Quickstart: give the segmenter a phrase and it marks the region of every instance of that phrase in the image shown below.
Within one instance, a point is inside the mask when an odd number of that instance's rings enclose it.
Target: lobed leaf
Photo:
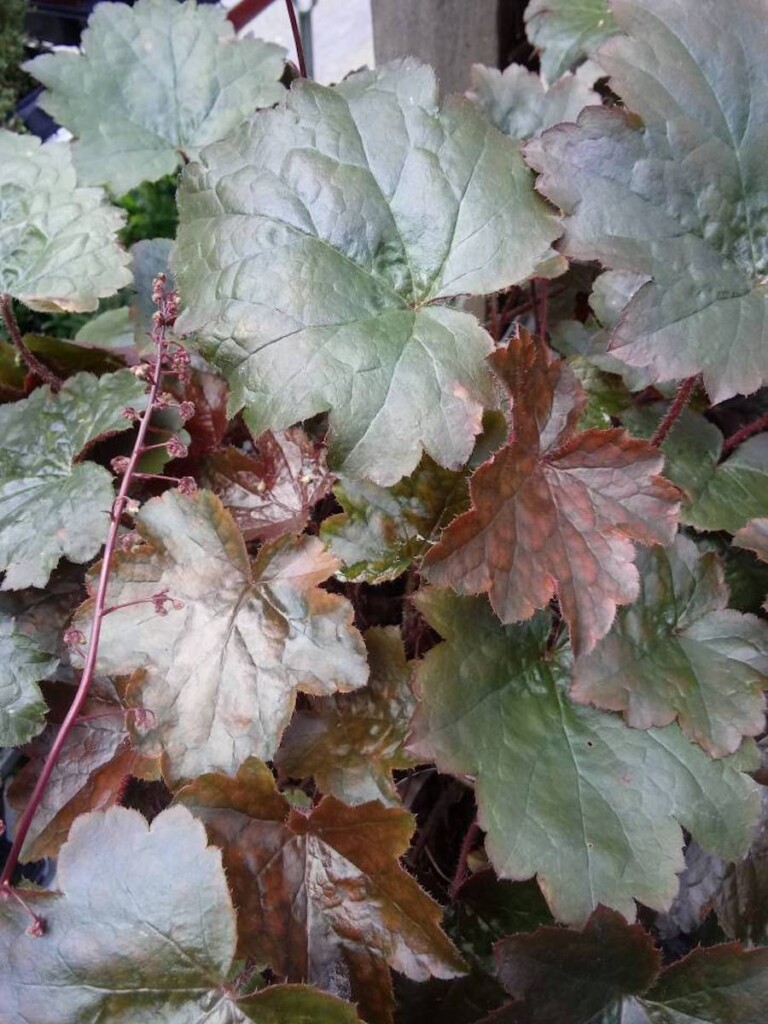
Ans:
[[[160,775],[156,760],[143,757],[134,750],[130,742],[125,710],[115,694],[102,687],[98,694],[90,696],[83,707],[81,719],[74,725],[65,742],[31,823],[21,854],[21,861],[26,862],[57,856],[75,820],[89,811],[104,810],[121,803],[129,778],[155,779]],[[20,812],[26,807],[39,778],[57,731],[74,695],[72,687],[59,684],[50,693],[52,707],[49,719],[54,725],[24,752],[28,760],[15,774],[7,790],[9,804]]]
[[[96,309],[99,298],[111,295],[130,282],[129,257],[117,244],[116,234],[125,217],[106,203],[102,189],[77,188],[69,143],[51,142],[42,145],[33,135],[18,135],[0,128],[0,200],[3,228],[0,238],[0,294],[8,294],[39,311],[86,311]]]
[[[254,434],[281,429],[321,412],[330,411],[331,464],[343,474],[389,486],[416,467],[423,449],[442,466],[457,470],[468,458],[492,393],[485,359],[492,341],[471,315],[440,302],[460,294],[483,294],[525,279],[553,256],[549,244],[558,232],[557,221],[534,192],[516,143],[501,136],[471,104],[460,100],[439,111],[434,73],[411,59],[370,72],[358,72],[333,88],[297,81],[280,107],[254,116],[236,135],[207,149],[183,174],[180,192],[180,224],[174,260],[184,308],[178,329],[197,334],[196,346],[226,375],[232,389],[230,412],[245,406],[245,419]]]
[[[310,709],[297,711],[286,731],[275,762],[283,775],[298,778],[313,775],[320,790],[351,806],[376,800],[388,805],[398,805],[400,801],[390,773],[395,769],[413,766],[413,759],[403,747],[416,703],[409,681],[410,670],[397,627],[379,627],[367,630],[365,637],[371,674],[367,686],[352,693],[316,699]]]
[[[768,118],[768,73],[764,60],[768,31],[762,0],[743,0],[735,6],[715,0],[613,0],[611,10],[625,34],[605,42],[597,59],[611,76],[611,86],[629,109],[585,109],[576,125],[562,125],[528,144],[525,155],[541,175],[537,186],[566,213],[562,253],[580,260],[599,260],[607,267],[646,275],[650,280],[636,293],[613,332],[610,351],[630,366],[644,369],[652,381],[669,381],[701,373],[712,402],[719,402],[737,393],[750,394],[768,381],[767,300],[768,245],[766,231],[764,143]]]
[[[132,7],[119,3],[100,4],[94,11],[82,36],[80,53],[60,52],[40,55],[23,66],[46,87],[40,105],[78,138],[73,151],[79,179],[86,184],[106,184],[119,197],[144,181],[154,181],[174,171],[182,161],[195,158],[200,148],[229,134],[254,108],[278,102],[284,91],[278,82],[284,69],[283,48],[253,38],[235,39],[234,29],[222,9],[174,0],[140,0]]]
[[[343,563],[340,572],[346,579],[378,584],[398,577],[426,552],[448,522],[466,509],[469,499],[466,473],[444,469],[425,455],[414,472],[388,489],[372,483],[344,478],[334,487],[334,494],[344,510],[341,514],[328,517],[322,524],[320,534],[329,549]]]
[[[542,73],[547,81],[553,81],[592,54],[605,39],[619,30],[607,0],[530,0],[525,11],[526,32],[530,41],[540,52]]]
[[[746,850],[759,812],[759,787],[741,771],[755,768],[755,747],[747,741],[736,756],[714,761],[684,737],[676,725],[644,731],[631,729],[616,715],[573,704],[567,697],[570,666],[566,649],[544,650],[551,623],[544,613],[525,626],[502,626],[483,598],[462,598],[445,591],[428,590],[417,595],[418,608],[447,641],[429,652],[416,674],[416,684],[422,701],[414,720],[414,753],[435,759],[441,770],[474,777],[481,827],[487,832],[486,849],[500,877],[522,880],[535,874],[556,919],[582,923],[600,903],[633,919],[635,899],[658,910],[669,906],[677,890],[677,873],[683,867],[681,824],[692,833],[703,847],[731,859]]]
[[[226,871],[239,909],[239,952],[270,964],[277,975],[310,981],[325,989],[347,983],[365,1018],[374,1024],[391,1019],[388,965],[416,980],[463,974],[463,962],[439,927],[440,909],[399,865],[398,859],[405,851],[415,823],[409,813],[374,801],[352,808],[329,796],[306,814],[292,808],[275,787],[269,768],[254,759],[242,766],[236,778],[206,774],[183,788],[176,797],[206,824],[211,841],[221,847]]]
[[[44,727],[47,708],[38,683],[49,675],[57,666],[58,660],[47,655],[34,639],[17,631],[13,619],[0,612],[0,747],[9,747],[25,743],[40,732]]]
[[[326,467],[324,450],[298,426],[284,431],[266,432],[254,442],[254,454],[230,447],[210,453],[203,461],[200,470],[200,482],[219,496],[247,541],[274,539],[285,535],[301,533],[307,525],[312,507],[330,491],[332,479]]]
[[[488,592],[494,609],[504,623],[527,619],[557,593],[576,653],[586,653],[608,632],[618,604],[626,604],[637,598],[638,582],[632,538],[647,544],[672,542],[679,508],[678,489],[660,477],[662,458],[653,448],[617,429],[574,433],[585,404],[584,393],[567,364],[554,358],[545,346],[522,329],[506,350],[497,350],[491,361],[512,395],[513,439],[470,478],[472,508],[449,525],[438,544],[427,553],[422,570],[431,582],[467,593]]]
[[[189,498],[173,490],[145,504],[135,521],[143,542],[115,556],[107,596],[108,606],[119,606],[103,620],[97,667],[102,673],[136,674],[128,699],[145,711],[136,727],[139,749],[151,754],[162,750],[164,775],[171,780],[189,779],[213,769],[232,774],[248,756],[273,757],[293,710],[297,689],[320,696],[363,687],[368,676],[363,640],[352,625],[352,609],[347,600],[317,587],[338,565],[316,538],[284,539],[264,546],[252,566],[238,528],[217,497],[204,490]],[[159,617],[151,598],[162,591],[181,606]],[[90,601],[78,613],[74,623],[88,636],[93,611]]]
[[[598,66],[590,61],[574,74],[566,73],[549,86],[541,76],[520,64],[510,64],[502,71],[479,64],[472,65],[471,89],[466,96],[480,107],[499,130],[515,139],[526,140],[539,135],[549,127],[567,121],[575,121],[584,106],[601,104],[601,96],[591,88],[602,74]]]
[[[182,807],[174,807],[157,816],[150,827],[137,812],[118,808],[79,817],[59,857],[55,892],[24,891],[24,902],[45,920],[45,935],[33,938],[26,930],[30,920],[22,906],[10,897],[0,900],[0,1016],[5,1024],[62,1024],[88,1024],[97,1019],[116,1024],[236,1024],[304,1024],[309,1020],[324,1024],[353,1024],[357,1019],[350,1005],[299,986],[279,986],[241,999],[226,980],[233,963],[236,938],[235,917],[219,851],[207,847],[203,827]]]
[[[103,543],[114,498],[112,475],[104,468],[82,458],[89,445],[103,435],[127,430],[132,423],[122,415],[126,406],[141,407],[145,402],[145,384],[127,370],[97,378],[84,372],[69,379],[55,395],[46,387],[39,388],[23,401],[0,406],[0,435],[4,439],[0,457],[0,570],[6,573],[0,589],[43,587],[62,556],[82,564],[95,556]]]
[[[659,973],[660,957],[649,935],[637,926],[627,925],[618,914],[601,908],[595,911],[581,932],[546,926],[532,934],[514,935],[496,944],[497,965],[504,987],[517,999],[486,1019],[485,1024],[590,1024],[599,1020],[644,1024],[756,1024],[761,1018],[762,995],[768,974],[768,952],[764,950],[746,951],[734,944],[699,949]]]
[[[603,907],[593,912],[582,931],[578,932],[546,925],[529,934],[512,935],[496,944],[495,954],[499,977],[506,990],[518,1000],[501,1019],[511,1022],[559,1021],[563,1024],[586,1024],[601,1019],[601,1015],[651,987],[659,974],[662,962],[650,936],[640,925],[628,925],[620,915]]]
[[[768,499],[768,435],[762,434],[748,439],[723,460],[723,438],[719,429],[700,414],[686,409],[675,424],[660,448],[665,456],[665,474],[687,493],[688,500],[682,504],[681,521],[699,530],[736,532],[751,519],[760,516],[765,510]],[[664,406],[655,405],[631,410],[621,415],[625,426],[641,436],[651,436],[667,411]]]
[[[700,555],[692,541],[680,535],[673,546],[641,553],[638,562],[641,581],[640,597],[633,605],[620,610],[613,628],[591,653],[576,660],[570,694],[575,700],[613,711],[625,711],[628,723],[635,728],[663,727],[678,718],[682,731],[715,758],[737,751],[744,735],[760,735],[765,725],[763,690],[768,687],[768,628],[759,618],[727,609],[728,592],[720,562],[714,553]]]

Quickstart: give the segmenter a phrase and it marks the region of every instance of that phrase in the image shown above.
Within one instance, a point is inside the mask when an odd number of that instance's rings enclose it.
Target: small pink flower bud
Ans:
[[[130,459],[125,456],[117,456],[111,460],[110,464],[113,471],[117,474],[125,473],[130,464]]]
[[[188,447],[177,437],[171,437],[166,445],[166,449],[169,455],[173,458],[185,458],[188,454]]]
[[[197,484],[193,477],[189,476],[186,476],[179,479],[177,487],[180,493],[186,496],[194,496],[197,492],[198,489]]]
[[[135,408],[130,406],[126,406],[122,411],[122,417],[130,421],[133,421],[139,418],[139,413]]]
[[[172,600],[168,597],[167,588],[164,589],[153,594],[151,598],[156,614],[163,616],[167,616],[168,612],[166,606],[166,602],[170,602]]]
[[[186,422],[190,420],[194,417],[196,411],[195,406],[191,401],[184,401],[179,404],[178,410],[182,421]]]
[[[82,631],[73,627],[68,627],[63,634],[63,640],[65,645],[70,648],[79,646],[86,643],[86,638]]]
[[[30,936],[39,938],[45,935],[47,928],[47,923],[45,919],[38,915],[34,915],[31,923],[26,930],[26,934]]]

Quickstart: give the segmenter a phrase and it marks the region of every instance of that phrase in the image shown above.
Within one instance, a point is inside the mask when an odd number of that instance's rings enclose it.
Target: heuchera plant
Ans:
[[[5,864],[0,881],[0,1020],[5,1024],[307,1024],[417,1024],[436,1012],[455,1024],[761,1024],[768,1005],[768,814],[764,692],[768,675],[768,413],[768,9],[764,0],[531,0],[525,19],[543,70],[474,68],[469,94],[440,100],[434,72],[411,58],[322,87],[287,66],[278,46],[237,37],[223,10],[186,0],[98,4],[78,52],[50,53],[25,66],[46,87],[41,103],[74,137],[58,143],[0,131],[0,580],[0,739],[5,777]],[[177,188],[176,240],[151,237],[152,209]]]

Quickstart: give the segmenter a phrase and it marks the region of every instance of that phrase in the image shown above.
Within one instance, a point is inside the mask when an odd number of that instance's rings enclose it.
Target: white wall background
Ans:
[[[314,79],[324,84],[338,81],[352,71],[364,66],[373,67],[373,42],[370,0],[317,0],[312,12],[314,68]],[[289,59],[296,60],[291,30],[284,0],[276,0],[273,4],[251,22],[244,32],[282,45],[288,52]],[[224,0],[224,7],[232,7],[237,0]]]

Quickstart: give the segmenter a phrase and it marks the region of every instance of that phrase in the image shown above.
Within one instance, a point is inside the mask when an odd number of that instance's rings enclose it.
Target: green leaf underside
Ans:
[[[764,194],[766,189],[765,138],[768,115],[768,71],[764,57],[768,41],[768,26],[762,0],[744,0],[734,7],[719,0],[613,0],[612,11],[627,35],[610,39],[597,56],[629,111],[587,109],[576,126],[562,125],[527,146],[528,161],[542,173],[537,186],[568,214],[562,252],[577,259],[600,260],[607,267],[638,272],[652,278],[629,303],[612,335],[611,352],[631,366],[646,369],[652,381],[666,381],[701,373],[713,403],[738,393],[749,394],[768,381],[768,248]]]
[[[24,67],[47,87],[40,105],[77,137],[73,151],[80,181],[86,184],[106,184],[119,197],[144,181],[154,181],[174,171],[183,158],[195,158],[199,148],[226,136],[254,109],[278,102],[284,91],[279,82],[284,66],[282,48],[250,37],[236,42],[234,30],[222,9],[171,0],[141,0],[132,8],[115,2],[96,7],[82,36],[82,53],[60,52],[37,56]]]
[[[137,673],[129,698],[151,715],[135,736],[144,753],[163,752],[164,775],[176,781],[216,770],[232,774],[248,756],[272,757],[290,718],[298,689],[320,696],[363,687],[368,675],[363,640],[352,625],[352,609],[347,600],[319,589],[318,584],[330,576],[339,563],[324,551],[318,538],[288,538],[264,545],[252,566],[240,533],[217,497],[204,490],[189,498],[174,490],[145,504],[135,522],[144,543],[116,556],[107,595],[108,606],[144,601],[115,611],[103,620],[98,662],[100,672],[120,674]],[[151,601],[152,595],[166,588],[169,596],[184,605],[158,617]],[[86,603],[76,617],[76,624],[88,636],[93,605]]]
[[[758,1024],[763,1018],[765,985],[768,981],[768,950],[745,951],[735,944],[695,949],[688,957],[659,972],[660,957],[648,933],[638,926],[627,925],[619,915],[600,907],[580,932],[547,926],[531,934],[514,935],[499,942],[495,950],[500,979],[515,1000],[487,1019],[487,1024],[593,1024],[598,1021],[632,1024]]]
[[[486,848],[499,875],[520,880],[535,874],[557,920],[583,923],[599,903],[634,918],[634,899],[659,910],[668,907],[677,891],[677,873],[683,867],[681,824],[705,847],[729,859],[744,853],[759,811],[759,788],[740,769],[755,769],[755,747],[747,740],[736,756],[714,761],[684,737],[676,725],[644,731],[632,729],[613,714],[573,704],[566,696],[570,670],[566,650],[542,657],[551,621],[542,613],[526,626],[501,626],[483,598],[461,598],[448,592],[429,590],[416,598],[421,610],[447,642],[429,652],[417,673],[417,687],[423,701],[414,719],[415,753],[434,757],[441,770],[475,776],[480,825],[487,831]]]
[[[661,447],[665,457],[665,475],[684,490],[688,498],[683,504],[680,517],[682,522],[699,530],[737,532],[751,519],[758,517],[768,508],[768,435],[761,434],[748,439],[722,461],[723,436],[716,426],[697,413],[686,410],[675,423]],[[655,405],[622,413],[622,420],[631,432],[650,438],[666,412],[666,406]]]
[[[312,774],[320,790],[352,806],[377,799],[386,804],[400,804],[391,774],[393,769],[409,767],[415,762],[403,747],[416,701],[408,680],[411,667],[407,662],[397,627],[377,627],[368,631],[365,636],[371,674],[368,684],[363,690],[315,700],[311,709],[296,712],[285,734],[276,761],[281,773],[299,779]]]
[[[42,145],[33,135],[19,135],[0,129],[0,205],[3,227],[0,237],[0,294],[6,293],[39,311],[86,311],[96,309],[100,297],[111,295],[130,282],[129,257],[117,244],[116,233],[124,221],[124,215],[106,203],[101,189],[77,188],[69,143],[51,142]]]
[[[622,429],[576,431],[587,398],[565,361],[555,359],[545,344],[521,329],[506,349],[497,349],[491,363],[510,392],[514,430],[511,440],[480,467],[470,480],[471,509],[451,523],[423,560],[423,574],[436,585],[449,586],[462,593],[488,593],[494,610],[503,622],[525,620],[557,594],[576,653],[585,653],[609,631],[617,606],[634,601],[639,588],[632,539],[647,544],[671,542],[675,534],[680,495],[678,489],[659,476],[663,463],[659,453],[645,442],[632,439]]]
[[[515,139],[526,140],[561,122],[576,120],[581,110],[588,105],[600,105],[602,97],[591,88],[603,72],[597,65],[591,63],[581,68],[574,74],[565,74],[549,88],[538,74],[519,64],[511,64],[502,71],[479,64],[472,66],[471,90],[467,95],[480,107],[499,130]]]
[[[525,11],[526,30],[530,42],[541,51],[541,68],[543,76],[551,82],[593,53],[603,41],[618,30],[618,26],[609,9],[607,0],[531,0]]]
[[[25,743],[40,732],[44,726],[46,707],[38,683],[45,678],[56,668],[58,661],[41,650],[35,639],[16,631],[13,619],[0,612],[0,747],[8,747]]]
[[[763,690],[768,684],[768,628],[759,618],[727,609],[728,592],[719,560],[714,553],[700,555],[692,541],[679,534],[673,546],[640,552],[637,562],[641,581],[640,597],[633,605],[621,609],[609,635],[589,654],[576,661],[571,692],[573,699],[609,710],[624,711],[631,727],[666,726],[677,717],[683,732],[715,758],[737,751],[744,735],[759,735],[765,724]]]
[[[178,329],[199,332],[201,351],[225,373],[232,388],[231,411],[244,406],[246,419],[255,436],[330,409],[332,464],[344,474],[390,485],[415,468],[423,447],[440,465],[457,469],[466,461],[481,427],[482,404],[491,405],[490,377],[484,360],[493,345],[471,315],[435,302],[460,294],[489,292],[525,279],[553,254],[548,245],[558,233],[556,220],[534,192],[516,142],[503,138],[469,102],[457,100],[439,112],[434,72],[410,59],[372,72],[358,72],[333,88],[297,81],[280,107],[256,115],[228,140],[203,150],[199,162],[185,169],[180,190],[180,226],[173,262],[185,308]]]
[[[239,953],[270,964],[277,975],[293,979],[305,979],[326,988],[335,977],[346,978],[355,1000],[369,998],[364,986],[390,989],[385,963],[417,981],[433,976],[448,978],[463,973],[463,962],[439,927],[440,909],[399,865],[414,827],[414,819],[404,810],[384,807],[375,801],[352,808],[329,796],[307,814],[293,809],[275,787],[269,768],[253,759],[244,764],[235,779],[207,774],[182,789],[176,797],[206,824],[211,841],[222,848],[225,867],[239,911]]]
[[[127,430],[132,424],[121,414],[127,405],[141,407],[145,400],[145,385],[127,370],[97,378],[84,372],[67,380],[58,393],[52,394],[48,387],[38,388],[24,401],[0,406],[0,571],[6,570],[2,588],[43,587],[62,556],[81,564],[96,555],[104,541],[114,494],[112,473],[94,463],[81,460],[81,453],[100,435]]]
[[[467,508],[468,488],[466,474],[442,468],[425,455],[416,470],[391,488],[384,488],[372,483],[344,479],[334,489],[334,494],[344,509],[343,513],[326,519],[321,526],[321,537],[342,563],[341,573],[346,579],[376,584],[397,578],[427,551],[445,525]]]
[[[121,808],[79,817],[59,858],[55,892],[26,891],[23,899],[47,924],[43,938],[30,937],[25,931],[30,919],[15,899],[0,901],[0,1016],[5,1024],[90,1024],[97,1019],[122,1024],[244,1024],[250,1020],[259,1024],[352,1024],[358,1019],[350,1005],[300,986],[279,986],[239,1001],[224,986],[234,958],[236,936],[235,917],[219,851],[206,847],[205,829],[182,807],[174,807],[158,816],[150,827],[139,813]]]

